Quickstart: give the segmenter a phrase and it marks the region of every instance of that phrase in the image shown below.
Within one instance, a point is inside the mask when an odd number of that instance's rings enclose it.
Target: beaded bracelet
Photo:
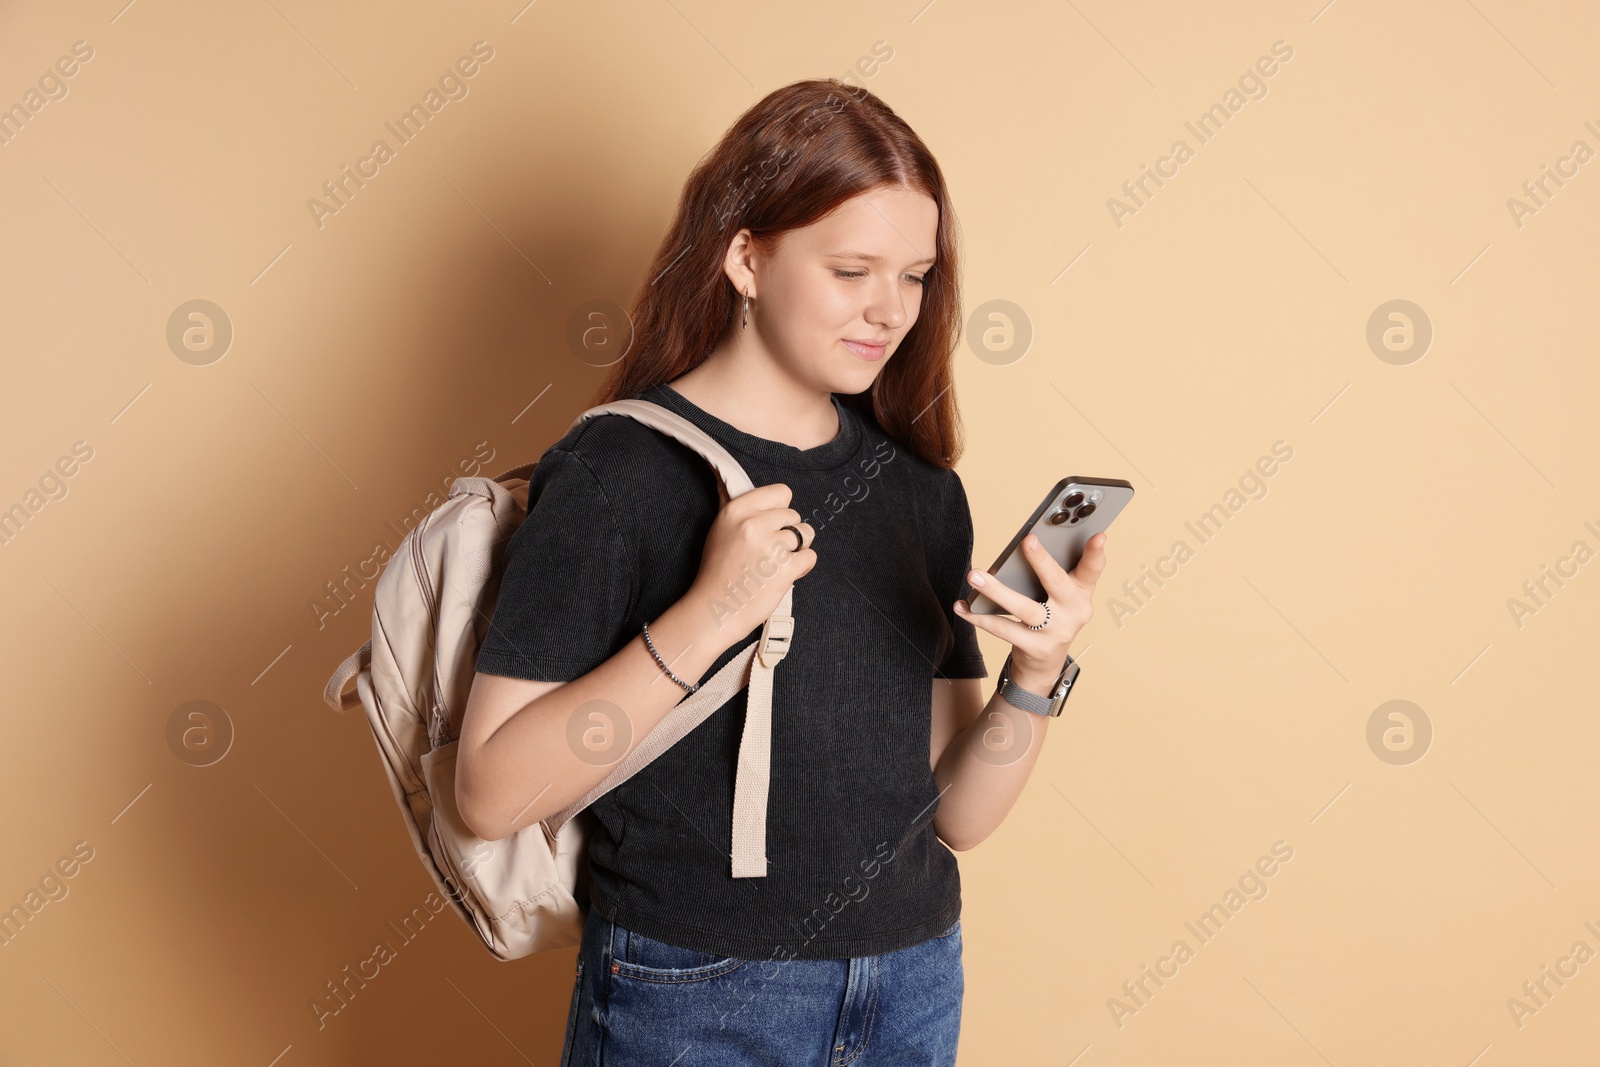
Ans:
[[[699,687],[699,682],[692,685],[684,682],[674,674],[659,654],[654,645],[649,632],[648,623],[643,625],[643,635],[650,653],[664,672],[677,684],[691,694],[697,691]]]

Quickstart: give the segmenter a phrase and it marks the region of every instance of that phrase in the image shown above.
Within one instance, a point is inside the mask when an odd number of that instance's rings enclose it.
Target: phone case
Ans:
[[[1047,594],[1021,548],[1021,543],[1029,532],[1035,533],[1049,554],[1068,571],[1077,566],[1089,537],[1106,529],[1131,499],[1134,491],[1130,483],[1120,479],[1071,476],[1059,481],[987,571],[1006,586],[1042,603]],[[1013,614],[976,589],[968,605],[975,614]]]

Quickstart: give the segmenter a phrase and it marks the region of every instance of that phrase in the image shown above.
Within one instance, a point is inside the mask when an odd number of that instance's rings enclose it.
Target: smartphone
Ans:
[[[1030,533],[1035,534],[1051,557],[1067,571],[1071,571],[1081,558],[1089,537],[1106,529],[1131,499],[1134,491],[1130,483],[1122,479],[1073,476],[1061,479],[1033,512],[987,572],[1008,587],[1042,603],[1047,594],[1021,547],[1023,539]],[[974,614],[1012,614],[980,591],[976,590],[968,605]]]

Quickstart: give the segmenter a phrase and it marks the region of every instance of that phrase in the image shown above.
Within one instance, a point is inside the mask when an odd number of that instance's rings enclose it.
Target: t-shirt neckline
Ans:
[[[788,444],[763,438],[744,432],[697,406],[664,381],[640,394],[640,398],[659,403],[681,415],[704,430],[730,450],[775,466],[790,469],[820,470],[836,466],[854,455],[860,444],[862,431],[854,413],[831,392],[830,397],[839,418],[839,432],[832,441],[809,449],[800,449]]]

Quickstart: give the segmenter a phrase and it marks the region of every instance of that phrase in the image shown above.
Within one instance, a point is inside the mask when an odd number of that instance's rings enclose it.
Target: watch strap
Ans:
[[[1051,700],[1047,697],[1032,693],[1021,688],[1008,675],[1002,677],[999,689],[1000,694],[1005,701],[1022,710],[1046,717],[1051,715]]]
[[[1057,678],[1048,695],[1041,695],[1021,688],[1010,677],[1011,658],[1009,654],[1001,669],[997,693],[1006,701],[1021,710],[1047,717],[1057,717],[1078,676],[1079,668],[1075,660],[1069,655],[1061,673]]]

